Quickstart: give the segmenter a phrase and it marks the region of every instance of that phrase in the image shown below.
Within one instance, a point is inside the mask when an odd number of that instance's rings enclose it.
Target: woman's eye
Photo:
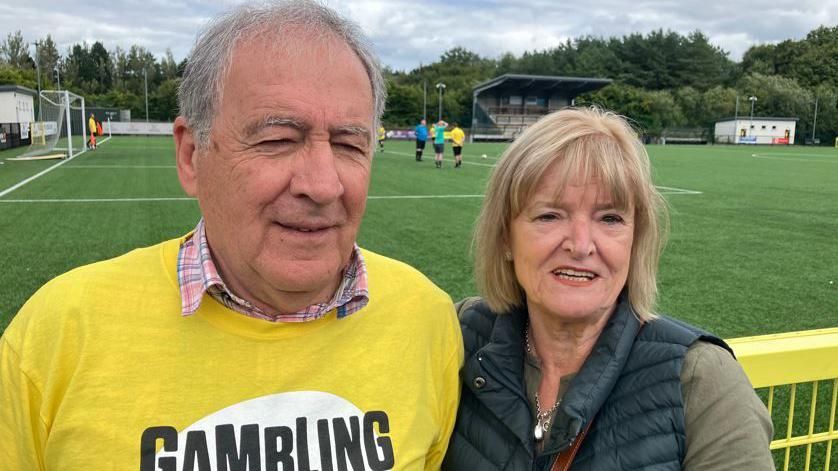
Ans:
[[[615,214],[610,214],[603,216],[602,221],[606,223],[607,224],[619,224],[624,222],[624,218],[619,215]]]
[[[557,219],[558,219],[558,215],[554,213],[546,213],[536,216],[535,220],[540,221],[546,222],[553,221]]]

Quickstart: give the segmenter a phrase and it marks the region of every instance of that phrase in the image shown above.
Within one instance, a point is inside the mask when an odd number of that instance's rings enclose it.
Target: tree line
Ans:
[[[62,56],[50,34],[35,43],[35,58],[30,55],[30,44],[26,43],[20,31],[9,34],[0,45],[0,84],[16,84],[36,89],[40,72],[41,89],[67,89],[85,97],[86,106],[130,109],[133,120],[145,119],[146,86],[148,91],[149,119],[153,121],[171,121],[177,114],[177,89],[187,60],[177,63],[169,49],[162,58],[157,58],[148,50],[141,46],[133,45],[127,50],[117,47],[110,51],[99,41],[90,44],[74,44]]]
[[[787,40],[777,44],[752,46],[737,63],[698,30],[687,35],[661,30],[609,38],[583,36],[544,50],[529,51],[517,56],[508,52],[497,58],[485,58],[463,47],[450,48],[435,62],[408,71],[384,70],[389,94],[384,120],[386,127],[412,126],[423,114],[426,100],[428,119],[436,119],[438,97],[435,83],[446,83],[443,99],[444,119],[470,126],[473,86],[504,73],[609,78],[614,82],[606,88],[577,97],[577,104],[596,104],[628,116],[647,135],[658,136],[667,129],[680,128],[712,129],[716,119],[735,116],[738,96],[740,117],[750,114],[749,96],[756,96],[754,116],[798,117],[798,142],[812,135],[816,101],[818,109],[816,135],[823,143],[831,143],[838,131],[838,27],[821,26],[800,40]],[[37,82],[36,59],[40,67],[41,88],[63,87],[84,95],[90,105],[131,109],[133,119],[145,118],[144,87],[147,78],[150,120],[172,120],[177,113],[176,93],[187,59],[177,63],[169,51],[160,59],[141,46],[131,46],[127,51],[118,47],[108,51],[102,43],[75,44],[61,55],[50,35],[36,43],[37,58],[29,56],[29,47],[18,30],[0,43],[0,84],[13,83],[35,88]]]

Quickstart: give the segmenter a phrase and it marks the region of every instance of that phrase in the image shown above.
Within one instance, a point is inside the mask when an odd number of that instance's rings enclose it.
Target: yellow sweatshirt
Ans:
[[[18,470],[92,469],[145,470],[170,469],[306,469],[326,471],[344,469],[437,469],[444,455],[455,418],[459,395],[458,372],[462,362],[462,338],[450,298],[417,271],[399,262],[365,251],[370,291],[370,303],[360,311],[339,321],[333,314],[309,323],[270,323],[232,312],[207,295],[195,316],[182,317],[175,268],[180,239],[133,251],[118,258],[76,269],[49,282],[26,303],[0,340],[0,468]]]

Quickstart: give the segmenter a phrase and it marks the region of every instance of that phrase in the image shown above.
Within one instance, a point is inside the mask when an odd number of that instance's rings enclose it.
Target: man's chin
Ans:
[[[296,261],[283,263],[264,272],[263,277],[275,292],[293,295],[297,294],[302,295],[321,292],[327,292],[330,298],[340,282],[343,272],[343,267],[334,262],[327,263],[321,260],[294,260]]]

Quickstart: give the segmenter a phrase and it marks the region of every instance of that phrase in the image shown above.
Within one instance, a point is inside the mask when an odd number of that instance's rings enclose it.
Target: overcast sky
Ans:
[[[686,34],[698,28],[715,44],[730,53],[730,58],[737,62],[750,45],[800,39],[819,25],[834,26],[838,23],[838,0],[707,0],[703,1],[653,0],[646,1],[610,0],[560,1],[542,0],[519,1],[515,0],[418,0],[327,0],[328,4],[358,21],[373,41],[384,64],[398,70],[408,70],[437,60],[444,51],[456,46],[462,46],[483,56],[495,58],[508,51],[519,56],[522,52],[551,48],[563,41],[585,35],[608,37],[638,32],[645,34],[659,28]],[[0,0],[0,33],[3,37],[19,28],[30,43],[51,34],[63,55],[73,43],[101,41],[109,51],[118,45],[126,48],[133,44],[144,46],[160,58],[169,47],[178,62],[187,55],[197,32],[209,17],[240,1],[112,0],[92,1]]]

